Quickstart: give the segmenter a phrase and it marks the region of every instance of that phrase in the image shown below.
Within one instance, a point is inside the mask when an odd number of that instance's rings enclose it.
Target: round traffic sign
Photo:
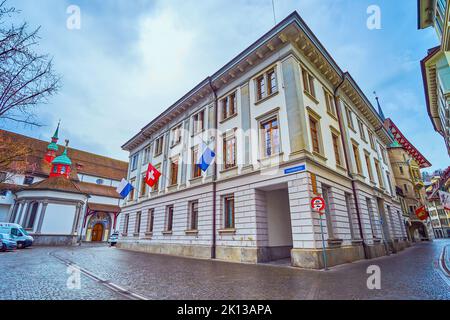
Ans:
[[[314,197],[311,202],[311,206],[314,211],[320,212],[325,209],[325,200],[321,197]]]

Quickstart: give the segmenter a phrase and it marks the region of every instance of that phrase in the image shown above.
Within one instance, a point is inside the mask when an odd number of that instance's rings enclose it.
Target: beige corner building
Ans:
[[[137,132],[122,148],[130,153],[128,179],[136,188],[122,207],[121,234],[117,247],[148,252],[252,263],[257,263],[288,258],[294,266],[317,269],[324,266],[322,240],[324,235],[328,265],[336,265],[399,251],[408,245],[400,201],[395,191],[392,169],[388,157],[387,149],[394,141],[383,125],[383,120],[351,76],[341,69],[298,14],[294,12],[220,69],[191,89],[175,103]],[[204,141],[216,152],[215,160],[206,172],[199,171],[195,163]],[[145,175],[149,162],[164,174],[156,186],[149,190],[145,183]],[[320,216],[310,207],[311,199],[319,195],[325,199],[326,206],[322,232]]]

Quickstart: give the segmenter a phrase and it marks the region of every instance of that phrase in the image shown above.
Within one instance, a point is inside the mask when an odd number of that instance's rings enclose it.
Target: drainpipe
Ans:
[[[334,91],[334,95],[333,95],[335,103],[338,120],[339,126],[341,133],[341,140],[343,147],[344,153],[344,157],[347,169],[348,175],[351,179],[352,191],[354,196],[355,206],[359,228],[360,234],[360,239],[361,237],[364,253],[364,258],[367,259],[369,257],[366,243],[365,243],[363,231],[362,226],[361,217],[358,198],[357,195],[355,182],[353,177],[350,171],[348,151],[347,146],[344,135],[343,125],[341,112],[339,99],[338,98],[337,93],[345,81],[345,74],[341,79],[341,81]]]
[[[217,187],[216,189],[217,171],[217,158],[216,159],[213,164],[213,204],[212,217],[213,221],[212,222],[212,228],[213,230],[212,239],[211,258],[214,259],[216,258],[216,193]],[[209,85],[213,93],[214,97],[214,136],[216,156],[217,157],[217,138],[218,118],[218,108],[217,93],[212,83],[211,77],[208,78]]]

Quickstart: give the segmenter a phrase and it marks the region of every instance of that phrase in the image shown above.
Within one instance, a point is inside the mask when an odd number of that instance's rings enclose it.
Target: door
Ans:
[[[99,223],[95,225],[92,231],[92,234],[91,241],[96,242],[102,241],[103,239],[103,225],[100,223]]]

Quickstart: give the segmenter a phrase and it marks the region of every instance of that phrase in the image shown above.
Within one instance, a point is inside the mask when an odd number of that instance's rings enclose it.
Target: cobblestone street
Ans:
[[[64,248],[54,248],[38,247],[0,254],[0,262],[2,269],[0,276],[0,299],[126,299],[127,296],[106,286],[95,278],[102,279],[116,287],[128,290],[149,299],[450,299],[450,279],[441,269],[438,262],[444,247],[450,245],[450,241],[437,240],[432,243],[418,244],[400,253],[378,259],[362,261],[333,268],[327,272],[303,270],[285,266],[261,265],[253,265],[194,259],[131,252],[105,246],[87,246]],[[70,261],[90,273],[81,275],[81,289],[68,289],[66,283],[69,276],[66,265],[62,261]],[[369,275],[365,272],[370,265],[378,265],[381,269],[381,290],[369,290],[365,284]]]

